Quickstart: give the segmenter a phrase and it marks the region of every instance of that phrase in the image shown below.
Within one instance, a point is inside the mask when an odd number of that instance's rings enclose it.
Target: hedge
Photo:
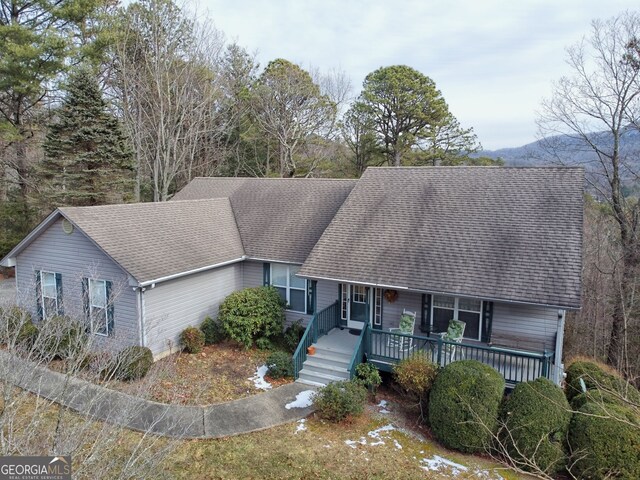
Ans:
[[[618,375],[607,370],[605,366],[601,366],[596,361],[580,360],[570,364],[566,371],[566,395],[570,403],[575,396],[583,393],[582,387],[580,381],[581,378],[588,390],[599,390],[609,392],[622,397],[627,398],[636,404],[640,404],[640,392]]]
[[[576,478],[591,479],[620,478],[629,479],[640,479],[640,420],[636,411],[619,405],[603,404],[591,401],[584,404],[572,417],[569,430],[569,443],[571,450],[574,454],[571,472]]]
[[[481,451],[488,447],[492,438],[492,432],[496,432],[497,428],[499,407],[503,396],[505,385],[503,377],[494,369],[475,360],[464,360],[451,363],[439,371],[431,390],[429,401],[429,420],[435,437],[446,447],[466,452],[474,452]]]
[[[552,382],[544,377],[533,381],[518,384],[510,396],[505,399],[501,408],[499,439],[514,464],[521,466],[525,469],[536,470],[527,464],[532,461],[535,466],[549,475],[561,471],[566,463],[565,441],[571,417],[569,404],[562,390]]]

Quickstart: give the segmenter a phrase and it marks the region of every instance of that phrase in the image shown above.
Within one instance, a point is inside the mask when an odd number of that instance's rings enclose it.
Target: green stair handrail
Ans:
[[[294,378],[298,379],[300,371],[307,358],[307,348],[317,342],[318,338],[327,334],[333,328],[338,327],[340,322],[339,315],[339,302],[337,301],[324,309],[316,313],[308,324],[302,337],[292,357],[294,370]]]

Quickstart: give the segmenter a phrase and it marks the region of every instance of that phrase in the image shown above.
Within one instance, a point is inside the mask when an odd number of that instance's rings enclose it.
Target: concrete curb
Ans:
[[[260,394],[229,402],[204,406],[188,406],[164,404],[140,398],[97,385],[70,375],[60,373],[15,356],[7,351],[0,351],[0,371],[7,381],[23,389],[71,409],[93,420],[100,420],[138,431],[151,433],[159,436],[188,439],[212,439],[242,434],[265,429],[304,418],[314,411],[313,407],[285,409],[285,405],[294,401],[299,393],[306,390],[315,390],[315,387],[296,383],[288,384]]]

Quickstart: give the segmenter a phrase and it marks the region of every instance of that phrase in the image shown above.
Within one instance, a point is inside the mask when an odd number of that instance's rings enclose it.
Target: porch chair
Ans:
[[[389,333],[399,333],[409,335],[413,335],[414,331],[417,314],[417,312],[413,312],[403,309],[398,328],[389,328]],[[390,335],[388,338],[388,345],[392,351],[398,350],[401,351],[409,351],[413,349],[413,338],[409,337],[402,337]]]
[[[464,333],[466,325],[466,323],[455,319],[451,319],[447,330],[442,337],[446,341],[458,343],[462,343]],[[448,364],[456,360],[455,356],[456,354],[457,346],[450,344],[444,344],[444,354]]]

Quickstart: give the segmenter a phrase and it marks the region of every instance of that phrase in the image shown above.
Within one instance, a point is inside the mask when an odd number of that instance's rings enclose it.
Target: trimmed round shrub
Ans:
[[[13,306],[5,309],[0,308],[0,320],[2,327],[2,344],[14,344],[23,347],[29,348],[33,346],[38,335],[39,331],[37,327],[32,320],[31,314],[27,311],[17,306]]]
[[[592,479],[618,478],[623,479],[640,479],[640,420],[637,413],[628,408],[618,405],[605,405],[594,402],[586,402],[581,409],[573,414],[569,430],[569,446],[574,455],[572,460],[573,464],[570,469],[573,476],[577,478]]]
[[[438,372],[438,366],[430,360],[424,352],[418,352],[404,359],[393,367],[393,372],[396,382],[408,393],[415,396],[421,400],[427,397]]]
[[[228,337],[242,344],[247,348],[251,347],[257,338],[264,337],[271,338],[282,333],[285,316],[284,311],[284,303],[276,289],[272,287],[256,287],[237,291],[227,296],[219,308],[218,319],[221,323]]]
[[[374,395],[376,390],[382,382],[379,370],[373,364],[369,363],[361,363],[356,366],[356,376],[358,381]]]
[[[267,374],[273,379],[288,377],[293,377],[294,373],[294,369],[292,356],[288,352],[280,351],[275,351],[269,355],[265,362],[268,369]]]
[[[587,390],[598,390],[610,393],[614,396],[618,396],[628,399],[634,403],[640,403],[640,392],[616,373],[609,367],[595,361],[585,360],[578,360],[570,364],[566,370],[566,395],[570,403],[575,396],[584,393],[581,384],[580,380],[583,380]]]
[[[81,353],[88,342],[87,334],[84,325],[65,316],[55,316],[43,322],[40,331],[40,344],[42,355],[54,358],[70,359],[75,358]]]
[[[528,470],[527,462],[532,462],[541,470],[550,475],[562,470],[566,464],[566,453],[564,447],[571,417],[570,406],[562,390],[547,378],[540,378],[534,381],[517,384],[511,395],[503,402],[501,410],[501,427],[499,433],[499,439],[514,463]]]
[[[342,381],[329,384],[319,390],[314,397],[314,404],[316,408],[316,412],[319,417],[334,422],[339,422],[361,414],[363,413],[367,397],[367,390],[358,381]]]
[[[226,333],[224,329],[219,321],[211,317],[207,316],[203,321],[199,329],[204,333],[205,339],[205,345],[211,345],[220,342],[226,338]]]
[[[184,348],[187,353],[194,354],[200,353],[205,344],[205,335],[200,329],[193,327],[188,327],[183,330],[180,336],[180,341]]]
[[[497,431],[498,414],[505,387],[504,379],[496,370],[475,360],[464,360],[451,363],[440,370],[433,384],[429,399],[429,419],[434,435],[444,446],[464,452],[477,452],[486,449],[492,440],[492,433]]]
[[[292,353],[295,351],[304,333],[305,329],[300,319],[287,327],[284,333],[283,338],[284,348]]]
[[[114,366],[111,371],[112,376],[118,379],[126,381],[137,380],[145,377],[153,364],[153,354],[149,348],[140,346],[129,346],[118,352],[114,361]]]

